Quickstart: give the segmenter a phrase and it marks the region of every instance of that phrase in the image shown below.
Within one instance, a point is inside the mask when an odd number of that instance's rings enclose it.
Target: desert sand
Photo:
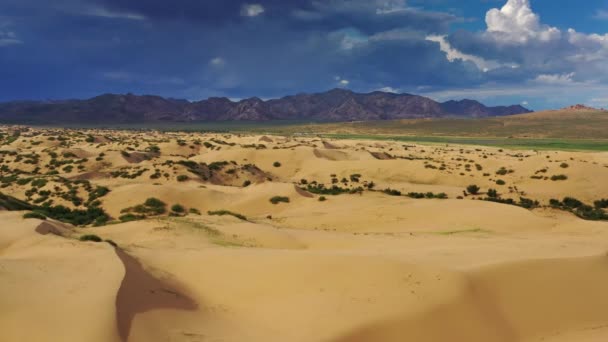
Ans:
[[[0,210],[0,341],[325,341],[329,342],[394,341],[533,342],[608,341],[608,221],[593,220],[567,205],[550,205],[550,200],[570,197],[590,206],[608,196],[608,152],[511,150],[491,147],[440,144],[423,145],[371,140],[326,140],[311,136],[288,137],[255,135],[49,129],[1,126],[0,162],[2,181],[1,193],[40,207],[61,205],[71,209],[101,208],[108,218],[80,225],[65,223],[65,217],[24,218],[24,214],[44,209]],[[142,205],[152,197],[167,205],[160,214]],[[84,235],[94,235],[107,242],[80,241]],[[488,200],[490,188],[497,190],[499,200]],[[336,185],[339,195],[322,192]],[[477,195],[466,188],[478,185]]]

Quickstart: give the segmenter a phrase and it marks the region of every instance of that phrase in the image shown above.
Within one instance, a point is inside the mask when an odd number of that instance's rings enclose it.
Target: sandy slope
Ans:
[[[116,219],[123,209],[141,204],[149,197],[159,198],[170,206],[177,203],[203,213],[177,217],[160,216],[138,221],[83,228],[60,225],[51,220],[22,219],[23,212],[0,211],[0,339],[4,341],[355,341],[483,341],[528,342],[603,341],[608,339],[608,222],[585,221],[567,212],[546,208],[529,209],[477,200],[482,195],[456,199],[470,183],[480,185],[483,193],[493,186],[507,198],[527,197],[545,204],[551,198],[575,197],[587,203],[608,197],[608,155],[603,153],[512,151],[481,147],[407,145],[372,141],[323,141],[315,139],[250,136],[113,132],[113,141],[105,131],[92,131],[95,143],[84,143],[81,135],[66,150],[45,136],[24,137],[42,143],[32,146],[20,139],[1,149],[40,153],[41,166],[51,161],[44,150],[49,148],[87,158],[83,168],[59,173],[69,179],[87,178],[95,185],[107,186],[111,192],[100,198],[102,207]],[[332,179],[348,189],[374,182],[378,191],[389,187],[404,192],[445,192],[450,199],[414,199],[375,191],[327,197],[326,201],[295,187],[315,181],[331,187]],[[180,160],[207,163],[230,161],[216,172],[214,182],[194,176]],[[9,184],[1,191],[25,200],[29,185]],[[109,244],[77,241],[82,234],[94,234],[117,243],[119,250]],[[565,182],[529,178],[545,167],[547,175],[568,174]],[[206,215],[207,211],[224,209],[243,214],[247,219]],[[136,167],[149,169],[134,178],[113,177],[110,173],[124,169],[134,173]],[[161,154],[148,160],[138,157],[150,143],[160,147]],[[254,163],[268,178],[251,178],[241,167]],[[6,154],[4,165],[32,167]],[[51,191],[62,183],[52,178],[41,190]],[[270,197],[287,196],[290,203],[271,204]],[[186,182],[176,180],[182,173],[191,176]],[[514,172],[496,175],[501,166]],[[57,197],[55,202],[73,206],[71,202]],[[507,184],[499,187],[495,179],[504,179]],[[360,174],[359,181],[349,181],[353,174]],[[162,176],[150,178],[157,168]],[[131,148],[129,158],[121,152]],[[242,181],[255,180],[245,187]]]

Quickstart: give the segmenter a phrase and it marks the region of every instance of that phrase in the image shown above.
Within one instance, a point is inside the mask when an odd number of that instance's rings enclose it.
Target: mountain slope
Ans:
[[[474,100],[450,101],[442,103],[418,95],[377,92],[362,94],[342,89],[334,89],[323,93],[309,94],[301,94],[265,101],[256,97],[235,102],[225,98],[211,98],[202,101],[192,102],[147,95],[141,96],[130,94],[123,95],[106,94],[85,100],[72,100],[43,102],[29,101],[0,103],[0,122],[13,123],[126,123],[171,121],[221,121],[244,120],[256,121],[277,120],[350,121],[386,120],[416,118],[463,117],[487,117],[529,113],[529,110],[521,106],[497,107],[488,107]]]

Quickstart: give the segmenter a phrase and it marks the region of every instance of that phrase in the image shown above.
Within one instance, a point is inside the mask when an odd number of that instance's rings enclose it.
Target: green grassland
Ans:
[[[575,150],[608,151],[608,112],[596,111],[573,112],[569,111],[552,111],[543,113],[476,119],[460,119],[456,118],[436,119],[423,119],[330,123],[321,123],[297,121],[235,122],[195,122],[118,124],[109,126],[103,125],[83,125],[75,124],[66,128],[98,128],[142,130],[213,132],[247,133],[292,136],[315,136],[328,138],[345,139],[387,140],[417,143],[478,145],[522,149]]]

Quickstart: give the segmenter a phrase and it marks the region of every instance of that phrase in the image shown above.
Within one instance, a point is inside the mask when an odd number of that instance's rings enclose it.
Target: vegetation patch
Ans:
[[[101,242],[104,240],[99,237],[99,236],[92,234],[86,234],[88,235],[84,235],[79,238],[80,241],[86,241],[97,242]]]
[[[271,203],[277,205],[275,204],[284,203],[289,203],[290,201],[289,197],[283,196],[275,196],[270,199],[270,201]]]
[[[208,215],[215,216],[223,216],[227,215],[235,217],[241,220],[247,221],[247,217],[241,214],[236,213],[228,210],[218,210],[216,211],[208,211]]]

